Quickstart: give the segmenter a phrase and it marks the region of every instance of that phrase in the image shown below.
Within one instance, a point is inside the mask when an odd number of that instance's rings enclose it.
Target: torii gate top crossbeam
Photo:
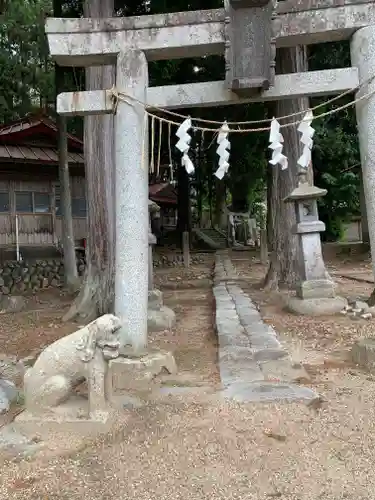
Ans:
[[[223,9],[124,18],[98,19],[59,19],[51,18],[47,20],[46,28],[51,54],[58,63],[67,66],[87,66],[95,64],[108,64],[122,50],[127,47],[136,47],[144,51],[149,60],[174,59],[224,53],[225,37],[224,29],[225,13]],[[277,47],[287,47],[347,39],[357,30],[368,25],[375,24],[375,2],[371,0],[297,0],[288,0],[279,4],[277,17],[273,22],[273,28],[277,36]]]

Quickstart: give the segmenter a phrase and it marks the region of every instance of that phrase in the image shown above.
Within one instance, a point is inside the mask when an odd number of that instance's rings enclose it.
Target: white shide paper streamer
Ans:
[[[218,147],[216,151],[219,157],[219,166],[215,174],[216,177],[221,180],[225,176],[228,171],[229,167],[229,162],[228,162],[230,155],[230,151],[229,153],[231,147],[230,143],[228,139],[228,135],[230,130],[226,121],[225,121],[221,127],[217,137],[217,141]]]
[[[304,168],[308,168],[311,162],[312,158],[313,137],[315,132],[311,125],[313,118],[313,111],[309,110],[296,130],[302,134],[300,141],[303,145],[303,151],[300,157],[297,162],[300,166]]]
[[[283,171],[288,168],[288,160],[286,156],[282,154],[284,138],[280,132],[280,124],[274,117],[271,123],[269,140],[270,144],[269,147],[272,151],[272,157],[269,163],[275,167],[278,163]]]
[[[187,118],[180,126],[177,131],[176,136],[180,139],[175,146],[181,151],[182,155],[182,164],[185,168],[188,174],[194,173],[194,166],[191,160],[188,155],[188,152],[190,147],[191,137],[188,132],[192,126],[191,119]]]

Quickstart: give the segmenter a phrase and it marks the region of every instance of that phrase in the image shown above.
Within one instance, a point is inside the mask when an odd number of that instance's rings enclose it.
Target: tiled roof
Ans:
[[[57,149],[45,147],[24,146],[6,145],[0,144],[0,161],[9,161],[14,160],[22,162],[38,162],[46,164],[54,164],[58,163],[58,153]],[[68,155],[68,163],[82,164],[84,163],[84,159],[83,155],[79,153],[69,152]]]
[[[151,200],[157,203],[164,203],[173,204],[173,205],[177,204],[177,195],[175,187],[169,183],[157,183],[149,186],[149,196]]]
[[[52,119],[47,117],[40,114],[35,115],[31,114],[26,116],[22,119],[2,126],[0,126],[0,142],[6,142],[6,139],[9,138],[14,134],[30,131],[32,134],[32,128],[36,128],[42,126],[52,130],[53,132],[57,133],[57,125]],[[68,133],[68,139],[74,143],[79,146],[83,146],[83,142],[78,138]]]

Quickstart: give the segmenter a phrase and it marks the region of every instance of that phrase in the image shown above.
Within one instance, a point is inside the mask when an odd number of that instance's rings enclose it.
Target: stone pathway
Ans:
[[[224,397],[240,401],[304,400],[310,401],[315,399],[319,396],[311,389],[298,385],[302,382],[308,382],[308,375],[300,364],[294,363],[278,339],[275,331],[271,326],[264,323],[257,308],[248,296],[238,285],[235,281],[239,278],[227,252],[218,252],[215,259],[214,282],[213,291],[216,303],[216,325],[219,343],[219,365]]]

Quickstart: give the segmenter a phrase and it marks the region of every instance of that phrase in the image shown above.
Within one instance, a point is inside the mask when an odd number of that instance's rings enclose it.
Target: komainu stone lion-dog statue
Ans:
[[[120,345],[117,331],[122,326],[119,318],[110,314],[106,314],[75,332],[56,341],[43,350],[33,366],[25,373],[24,380],[25,402],[27,410],[34,415],[46,415],[56,413],[59,406],[66,402],[73,394],[74,388],[86,379],[88,386],[88,418],[99,421],[106,413],[107,404],[106,397],[106,375],[108,360],[117,358],[119,354],[118,350]]]

